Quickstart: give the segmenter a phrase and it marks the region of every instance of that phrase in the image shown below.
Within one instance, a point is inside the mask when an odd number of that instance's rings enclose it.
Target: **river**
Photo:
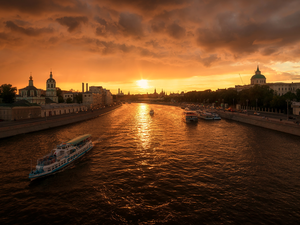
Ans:
[[[226,120],[216,121],[207,121],[201,120],[196,124],[186,124],[181,120],[182,109],[174,106],[154,105],[140,103],[126,104],[112,112],[91,120],[38,132],[20,135],[0,140],[0,224],[7,224],[298,224],[300,220],[300,141],[299,137],[249,125]],[[28,179],[31,163],[35,164],[37,159],[51,151],[57,144],[87,133],[92,134],[95,145],[91,151],[71,167],[59,173],[45,178],[32,181]],[[154,109],[154,116],[149,116],[150,108]]]

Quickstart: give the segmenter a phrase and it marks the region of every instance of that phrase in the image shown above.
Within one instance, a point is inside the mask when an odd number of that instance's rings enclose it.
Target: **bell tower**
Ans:
[[[46,82],[46,98],[50,98],[53,101],[58,103],[58,100],[56,88],[56,83],[55,79],[53,79],[52,71],[50,71],[50,77]]]

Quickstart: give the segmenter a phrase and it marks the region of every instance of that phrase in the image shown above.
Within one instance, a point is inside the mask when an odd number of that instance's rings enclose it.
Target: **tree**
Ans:
[[[300,89],[297,89],[296,92],[296,100],[299,101],[300,101]]]
[[[72,98],[71,99],[70,97],[66,99],[66,103],[73,103]]]
[[[63,103],[64,101],[62,94],[62,90],[58,87],[56,87],[57,94],[58,98],[58,103]]]
[[[79,94],[75,94],[74,98],[74,102],[78,103],[82,103],[83,102],[82,97],[82,93],[77,93]]]
[[[16,87],[12,87],[12,85],[10,84],[2,84],[0,87],[0,97],[1,97],[3,102],[6,103],[13,103],[14,101],[17,89]]]

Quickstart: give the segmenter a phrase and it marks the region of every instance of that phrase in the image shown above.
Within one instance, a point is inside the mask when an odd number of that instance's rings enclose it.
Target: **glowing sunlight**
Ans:
[[[136,81],[137,85],[140,87],[145,89],[148,88],[148,81],[143,79],[141,80]]]

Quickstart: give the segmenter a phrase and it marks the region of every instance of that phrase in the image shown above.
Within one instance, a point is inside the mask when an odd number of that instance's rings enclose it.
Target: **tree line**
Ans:
[[[300,101],[300,89],[296,89],[296,93],[288,92],[284,95],[280,96],[274,93],[274,91],[269,86],[265,85],[255,85],[249,89],[245,89],[239,92],[234,89],[225,89],[214,91],[209,90],[201,91],[193,91],[185,93],[184,96],[165,96],[164,101],[169,101],[172,99],[178,102],[184,102],[199,103],[208,104],[215,103],[216,106],[221,106],[222,103],[225,104],[227,103],[230,106],[234,106],[239,103],[242,106],[249,107],[270,108],[279,109],[286,112],[287,105],[291,101]]]

